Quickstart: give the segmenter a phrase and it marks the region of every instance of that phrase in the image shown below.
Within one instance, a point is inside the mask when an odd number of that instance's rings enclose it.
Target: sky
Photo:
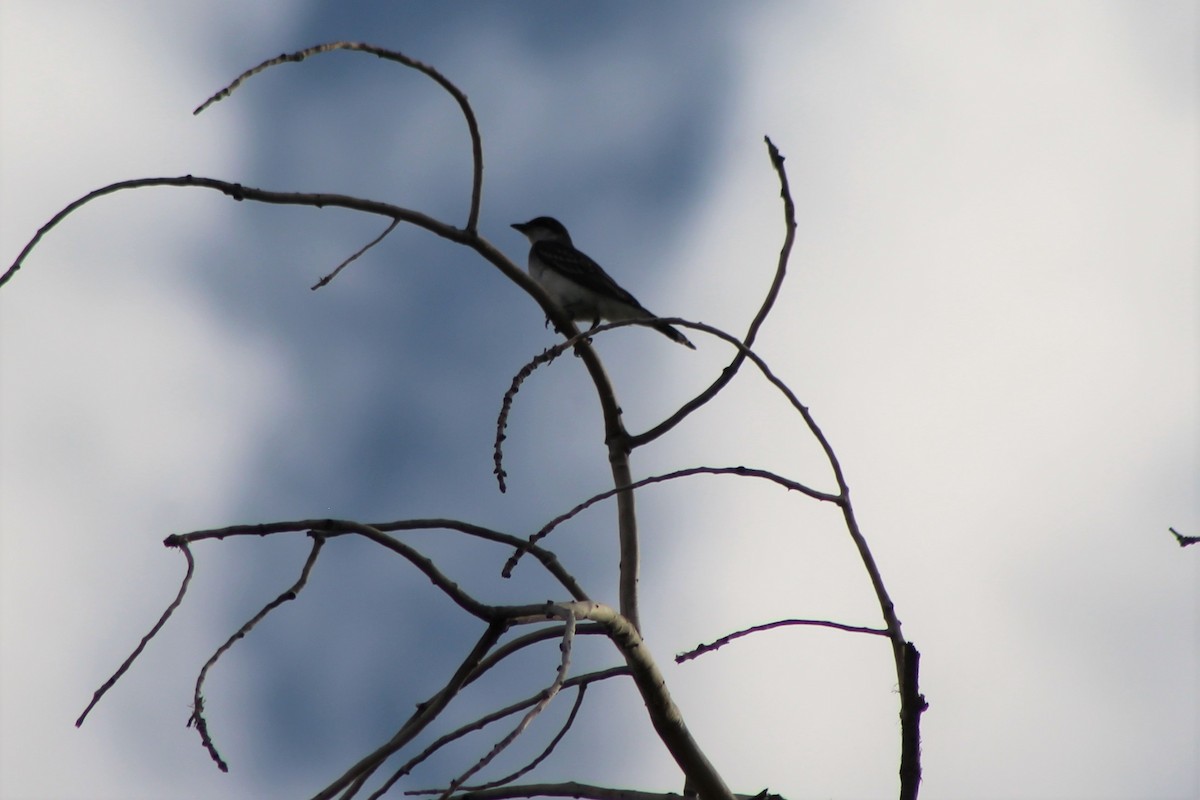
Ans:
[[[783,235],[779,187],[762,140],[768,134],[785,156],[799,229],[786,283],[757,350],[810,409],[840,456],[860,520],[908,636],[922,652],[924,798],[1196,798],[1200,789],[1200,551],[1178,548],[1167,529],[1200,534],[1200,6],[1181,2],[654,3],[119,2],[59,5],[13,0],[0,6],[0,251],[6,266],[47,219],[78,195],[118,179],[192,173],[286,191],[336,191],[396,203],[463,225],[469,190],[469,142],[455,105],[424,77],[365,55],[338,53],[268,71],[198,117],[190,111],[249,65],[320,41],[365,40],[432,63],[467,93],[479,118],[486,155],[481,234],[520,264],[525,240],[507,225],[546,213],[562,219],[578,244],[651,309],[743,333],[771,281]],[[513,374],[554,339],[536,305],[479,258],[418,230],[401,228],[318,292],[307,288],[385,227],[343,211],[253,205],[194,189],[150,189],[97,200],[54,229],[0,294],[0,798],[306,797],[393,731],[479,634],[425,579],[360,542],[330,541],[301,597],[279,610],[214,668],[205,693],[210,728],[232,770],[218,773],[186,725],[197,670],[235,628],[295,580],[307,550],[300,536],[204,543],[185,605],[78,731],[73,720],[176,593],[184,563],[160,544],[168,533],[282,519],[458,517],[522,536],[609,484],[598,406],[581,365],[566,357],[525,382],[507,428],[508,493],[496,491],[490,455],[497,411]],[[895,796],[899,746],[895,676],[885,641],[821,628],[763,632],[681,666],[671,656],[738,629],[786,617],[879,625],[878,607],[835,510],[764,483],[713,475],[647,488],[641,495],[643,630],[694,735],[735,791],[805,798]],[[827,490],[831,474],[802,424],[766,382],[746,369],[720,398],[632,459],[639,478],[693,465],[762,467]],[[578,723],[537,778],[679,792],[679,772],[652,733],[631,687],[611,682],[593,689]],[[623,329],[596,338],[631,431],[645,430],[710,382],[732,353],[697,333],[694,354],[647,330]],[[507,583],[497,576],[507,554],[433,533],[407,539],[488,602],[538,602],[562,592],[525,563]],[[547,540],[598,600],[616,603],[613,509],[600,504]],[[546,686],[558,655],[552,647],[467,693],[450,712],[460,722]],[[420,771],[403,789],[439,786],[489,748],[479,736]],[[572,697],[535,723],[509,767],[552,737]],[[579,642],[578,670],[615,662],[601,641]]]

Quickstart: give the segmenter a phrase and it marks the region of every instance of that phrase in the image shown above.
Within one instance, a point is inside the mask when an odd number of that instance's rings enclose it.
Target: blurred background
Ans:
[[[482,234],[523,265],[527,244],[508,224],[548,213],[649,308],[743,333],[770,283],[783,233],[778,183],[762,141],[768,134],[785,154],[800,227],[787,281],[758,350],[810,408],[841,457],[863,526],[923,667],[925,798],[1196,798],[1200,789],[1200,551],[1179,549],[1167,529],[1200,534],[1200,12],[1195,3],[810,3],[122,2],[50,4],[11,0],[0,7],[0,236],[5,266],[44,222],[72,199],[116,179],[193,173],[276,190],[340,192],[395,203],[463,225],[469,200],[469,139],[456,105],[424,76],[361,54],[336,53],[270,70],[197,118],[190,111],[249,65],[323,40],[366,40],[432,63],[471,97],[485,140]],[[308,549],[301,535],[197,545],[197,574],[185,605],[79,731],[71,723],[176,593],[184,559],[159,544],[168,533],[279,519],[456,517],[524,536],[609,483],[598,408],[582,365],[568,357],[525,382],[508,427],[506,495],[490,473],[496,413],[514,372],[555,338],[535,304],[478,258],[414,228],[401,228],[317,293],[307,288],[386,226],[351,212],[237,203],[204,189],[149,189],[110,196],[83,208],[47,237],[0,296],[0,795],[6,798],[306,797],[390,735],[468,650],[480,631],[408,565],[354,540],[330,541],[303,595],[279,610],[214,668],[205,691],[210,730],[233,771],[219,774],[185,725],[197,670],[235,628],[294,581]],[[643,626],[695,736],[735,790],[802,798],[895,796],[899,745],[895,678],[886,641],[821,629],[764,632],[679,667],[671,656],[739,628],[789,616],[878,625],[878,606],[835,511],[760,481],[700,476],[642,492]],[[637,477],[694,465],[755,465],[831,490],[818,447],[766,381],[746,369],[725,394],[633,459]],[[538,777],[678,793],[682,781],[626,682],[595,686],[576,726]],[[714,340],[692,353],[645,329],[627,328],[597,339],[632,431],[643,431],[709,383],[732,353]],[[533,602],[563,595],[529,562],[501,581],[505,551],[432,532],[406,537],[487,602]],[[615,601],[614,507],[602,503],[566,525],[548,541],[599,600]],[[551,643],[463,695],[438,731],[538,690],[552,679],[558,651]],[[474,738],[422,768],[403,789],[439,786],[484,753],[499,734]],[[567,712],[564,697],[489,778],[545,745]],[[600,640],[579,642],[579,670],[616,661]]]

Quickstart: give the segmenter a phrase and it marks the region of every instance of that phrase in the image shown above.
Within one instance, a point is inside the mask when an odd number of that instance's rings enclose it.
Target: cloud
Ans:
[[[485,225],[574,208],[592,251],[651,307],[742,331],[769,282],[782,235],[777,183],[760,138],[769,133],[785,154],[801,226],[786,288],[760,340],[761,352],[810,406],[842,458],[864,526],[909,633],[924,653],[926,796],[1188,796],[1196,783],[1197,566],[1165,533],[1197,513],[1197,169],[1196,12],[1190,5],[858,6],[773,3],[680,20],[683,3],[635,18],[576,20],[554,4],[538,5],[544,29],[472,14],[446,21],[347,16],[320,24],[403,47],[428,29],[426,58],[463,82],[490,130]],[[377,736],[428,676],[402,659],[440,652],[446,628],[428,605],[402,622],[419,650],[345,623],[321,654],[311,632],[415,601],[406,573],[347,546],[328,556],[308,595],[221,670],[209,695],[235,775],[217,775],[183,725],[196,668],[275,583],[291,581],[299,547],[227,543],[205,550],[195,591],[175,625],[78,732],[69,723],[174,592],[182,565],[157,545],[165,533],[291,511],[468,512],[519,532],[571,504],[547,486],[587,493],[605,474],[591,402],[568,361],[526,385],[510,430],[511,495],[487,493],[491,416],[512,372],[551,336],[508,287],[410,232],[397,236],[317,296],[300,285],[374,236],[330,213],[274,213],[191,192],[164,190],[105,199],[54,231],[0,298],[0,520],[3,524],[0,794],[19,796],[246,796],[299,793],[333,771],[313,755]],[[143,174],[251,175],[292,189],[344,179],[457,208],[435,146],[450,112],[406,81],[389,107],[330,62],[262,80],[248,97],[191,118],[190,107],[244,66],[318,36],[282,5],[205,4],[189,13],[134,2],[62,16],[29,4],[3,10],[0,235],[9,255],[64,202],[107,181]],[[890,795],[894,791],[895,681],[882,643],[825,630],[765,633],[668,673],[692,730],[740,792],[769,787],[790,797]],[[643,493],[645,630],[662,658],[748,624],[797,615],[874,625],[873,599],[833,509],[734,478],[701,478]],[[639,476],[693,463],[763,465],[829,489],[821,455],[783,402],[747,371],[723,398],[634,460]],[[708,382],[727,356],[710,344],[693,354],[625,332],[601,342],[634,430]],[[640,723],[632,694],[608,690],[598,725],[622,724],[605,753],[567,738],[599,782],[614,762],[658,788],[678,790],[676,770]],[[600,506],[555,536],[565,553],[608,571],[610,509]],[[312,87],[313,95],[276,94],[281,85]],[[430,335],[450,315],[454,335]]]
[[[986,774],[989,797],[1147,794],[1145,763],[1180,763],[1148,793],[1184,797],[1195,769],[1195,725],[1178,706],[1196,708],[1195,688],[1156,689],[1152,673],[1191,674],[1198,658],[1196,639],[1138,635],[1139,647],[1126,647],[1129,626],[1196,631],[1196,568],[1163,537],[1171,516],[1195,517],[1198,495],[1179,475],[1196,475],[1197,406],[1197,239],[1189,231],[1199,210],[1196,102],[1162,89],[1180,76],[1146,69],[1148,63],[1184,64],[1182,56],[1149,57],[1147,47],[1197,48],[1170,33],[1197,21],[1187,8],[1132,36],[1124,25],[1129,6],[921,6],[899,9],[776,7],[742,29],[743,82],[708,199],[672,262],[691,265],[681,307],[740,331],[764,291],[783,234],[771,174],[756,137],[768,132],[787,157],[800,228],[787,287],[760,340],[761,351],[810,406],[841,457],[865,528],[909,634],[924,652],[926,794],[977,797]],[[663,584],[646,578],[657,604],[669,608],[700,582],[706,595],[699,619],[669,622],[673,648],[682,649],[750,624],[792,615],[873,624],[856,600],[870,593],[834,515],[805,510],[803,500],[723,487],[704,494],[683,520],[664,521],[674,536]],[[768,714],[783,702],[801,730],[852,730],[876,745],[815,751],[792,735],[759,752],[744,773],[791,797],[846,792],[846,774],[858,776],[849,794],[887,794],[894,778],[885,769],[868,780],[860,764],[876,765],[895,723],[884,705],[861,717],[858,704],[814,707],[827,696],[866,698],[895,676],[850,672],[859,659],[888,657],[818,633],[788,632],[749,655],[716,654],[757,677],[715,697],[703,689],[711,675],[677,671],[689,699],[715,720]],[[688,459],[772,466],[824,489],[831,483],[790,411],[749,377],[733,405],[703,415],[704,438],[672,445]],[[744,736],[714,722],[701,741],[720,749],[742,747]],[[846,675],[818,673],[832,659]],[[1132,691],[1142,702],[1112,705]]]

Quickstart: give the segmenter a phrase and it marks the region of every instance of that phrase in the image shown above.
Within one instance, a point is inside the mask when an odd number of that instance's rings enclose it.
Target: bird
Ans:
[[[530,275],[573,320],[590,320],[593,327],[603,319],[614,321],[637,319],[653,319],[657,316],[645,308],[627,291],[618,285],[593,259],[574,247],[570,234],[562,223],[552,217],[541,216],[524,223],[512,223],[512,227],[527,237],[531,244],[527,262]],[[672,340],[694,350],[696,346],[677,329],[664,322],[656,322],[650,326]]]

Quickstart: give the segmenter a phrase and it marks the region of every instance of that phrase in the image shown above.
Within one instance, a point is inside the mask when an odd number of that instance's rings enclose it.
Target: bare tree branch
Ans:
[[[588,684],[581,684],[578,689],[575,701],[565,721],[551,741],[539,754],[519,769],[502,777],[484,784],[466,788],[470,790],[478,790],[492,788],[509,784],[530,772],[547,759],[554,751],[573,725],[584,700]],[[563,688],[568,687],[565,683]]]
[[[523,710],[536,703],[542,695],[538,694],[515,703],[479,718],[440,737],[394,772],[385,783],[370,796],[370,800],[376,800],[384,795],[401,778],[411,773],[413,769],[443,747],[472,732],[480,730],[493,722]],[[564,682],[563,689],[578,686],[581,690],[577,698],[575,709],[552,746],[557,742],[570,726],[571,721],[583,698],[583,689],[592,683],[631,674],[629,667],[615,667],[609,669],[577,676]],[[552,629],[545,630],[556,634],[555,639],[562,634]],[[482,662],[477,672],[487,671]]]
[[[114,182],[86,194],[67,205],[39,229],[0,278],[1,287],[21,268],[26,259],[42,238],[72,213],[93,200],[121,191],[161,186],[180,187],[198,187],[216,190],[237,201],[249,200],[272,204],[309,206],[317,208],[338,207],[407,222],[430,231],[446,239],[470,246],[478,237],[438,221],[422,213],[390,204],[338,194],[283,192],[248,187],[238,183],[203,177],[185,175],[177,177],[153,177]],[[509,261],[513,273],[520,272]]]
[[[490,622],[487,646],[462,665],[452,682],[433,700],[425,704],[394,737],[328,787],[319,797],[330,797],[344,789],[353,797],[373,771],[428,724],[427,708],[440,708],[467,682],[477,675],[480,662],[508,625],[543,620],[557,608],[567,609],[577,617],[601,623],[624,656],[649,712],[652,723],[686,774],[699,780],[704,797],[726,797],[728,791],[711,765],[692,739],[667,691],[662,676],[634,626],[610,608],[589,601],[525,606],[488,606],[473,599],[440,573],[427,558],[371,526],[340,520],[307,521],[311,529],[325,536],[352,533],[363,536],[402,555],[424,572],[439,589],[470,613]],[[165,542],[171,546],[184,547],[196,541],[240,535],[268,535],[284,528],[296,528],[296,523],[243,526],[171,536]],[[202,720],[202,706],[197,717]]]
[[[465,230],[473,236],[477,231],[482,191],[483,159],[481,138],[474,112],[464,93],[437,70],[431,66],[398,52],[360,42],[339,41],[319,45],[269,59],[246,71],[195,109],[192,114],[199,114],[211,105],[231,95],[245,80],[277,64],[301,62],[311,56],[339,50],[365,52],[387,60],[403,64],[424,74],[439,84],[458,104],[464,116],[472,143],[473,175],[470,210]]]
[[[433,562],[414,548],[389,536],[372,526],[352,521],[327,519],[305,521],[306,527],[328,537],[350,533],[364,537],[402,556],[415,566],[431,580],[435,586],[466,612],[484,621],[490,621],[495,615],[495,608],[476,599],[443,574]],[[229,536],[248,535],[264,535],[290,530],[296,530],[294,522],[246,526],[234,526],[229,528],[172,535],[164,541],[169,546],[178,546],[179,542],[193,542],[211,538],[222,539]]]
[[[602,623],[608,631],[610,640],[618,647],[631,671],[654,728],[693,788],[703,800],[732,800],[733,794],[692,736],[685,723],[681,712],[672,699],[663,676],[637,628],[610,607],[592,602],[577,602],[569,604],[578,618]]]
[[[639,631],[639,547],[634,490],[648,484],[699,474],[729,474],[766,479],[818,500],[839,505],[880,604],[887,630],[815,620],[785,620],[740,631],[679,658],[691,657],[753,632],[789,625],[817,625],[888,637],[892,645],[900,689],[902,734],[901,798],[915,799],[921,776],[919,720],[927,705],[918,685],[919,651],[903,638],[900,622],[858,523],[839,461],[807,408],[751,349],[777,299],[796,236],[795,212],[782,155],[769,138],[765,140],[783,200],[785,234],[772,284],[742,340],[704,324],[665,319],[616,323],[580,333],[572,320],[531,277],[477,233],[482,193],[483,150],[477,122],[465,94],[433,67],[398,52],[358,42],[333,42],[278,56],[249,69],[194,110],[198,113],[229,95],[248,79],[274,66],[340,50],[369,53],[424,73],[454,98],[465,117],[472,145],[473,177],[467,224],[461,230],[412,209],[338,194],[277,192],[205,177],[145,178],[109,184],[74,201],[43,225],[0,278],[0,287],[9,281],[43,237],[68,216],[92,200],[122,190],[162,186],[210,188],[238,200],[320,208],[332,206],[388,218],[388,228],[317,282],[318,289],[405,222],[472,249],[537,301],[565,340],[522,367],[504,399],[496,430],[495,470],[501,491],[506,490],[501,448],[512,402],[522,383],[537,367],[573,347],[593,381],[602,415],[613,488],[590,498],[546,525],[528,540],[452,520],[403,520],[374,526],[346,520],[319,520],[236,527],[169,536],[164,544],[182,549],[189,564],[177,597],[123,665],[95,694],[76,725],[129,667],[182,601],[195,566],[188,546],[196,541],[307,530],[315,541],[297,582],[237,630],[204,665],[196,682],[192,720],[219,768],[227,769],[208,736],[201,690],[208,671],[232,645],[279,605],[294,598],[305,585],[326,538],[342,535],[360,535],[408,560],[460,609],[487,623],[482,635],[441,690],[419,707],[389,740],[352,766],[315,797],[354,797],[380,766],[426,728],[462,688],[517,651],[552,636],[562,636],[562,658],[553,682],[535,698],[518,726],[443,791],[442,798],[528,796],[533,789],[552,797],[570,786],[572,795],[618,800],[660,800],[671,795],[623,792],[578,784],[543,784],[524,787],[497,787],[453,795],[458,787],[516,738],[569,681],[566,676],[578,619],[578,634],[604,632],[621,653],[641,695],[654,728],[686,776],[685,792],[707,800],[732,800],[732,793],[692,738]],[[819,491],[769,472],[745,467],[698,467],[634,481],[630,464],[631,451],[666,434],[730,383],[749,359],[798,411],[827,456],[838,489],[837,494]],[[663,421],[635,437],[626,431],[613,385],[591,345],[592,335],[625,324],[661,324],[665,320],[703,331],[733,344],[737,353],[710,385]],[[482,602],[445,575],[431,559],[387,532],[440,527],[514,548],[503,573],[507,576],[523,552],[533,553],[571,595],[571,601],[500,607]],[[614,496],[620,549],[618,609],[592,602],[554,555],[535,544],[553,529],[595,503]],[[516,625],[539,624],[558,618],[566,621],[497,646],[505,631]],[[574,718],[575,710],[546,752],[552,750]],[[1183,547],[1190,540],[1171,529]],[[581,682],[576,711],[586,684]],[[514,781],[523,771],[503,779]]]
[[[493,789],[465,792],[455,795],[455,800],[506,800],[510,798],[554,797],[585,798],[592,800],[686,800],[683,795],[672,793],[659,793],[609,788],[573,782],[549,783],[501,787]]]
[[[433,529],[448,529],[511,547],[526,547],[528,543],[525,538],[499,532],[477,525],[450,519],[435,518],[407,520],[376,524],[372,526],[383,532],[402,530]],[[548,550],[539,548],[530,552],[544,567],[571,595],[574,600],[587,600],[591,599],[575,578],[563,567],[555,554]]]
[[[311,290],[316,290],[325,286],[335,278],[340,272],[343,269],[370,249],[374,247],[390,234],[399,224],[400,220],[394,219],[383,232],[343,261],[330,273],[320,278],[317,283],[310,287]]]
[[[919,691],[919,669],[920,653],[912,642],[904,641],[902,651],[900,692],[901,696],[901,755],[900,776],[901,782],[900,797],[904,800],[916,800],[922,773],[920,758],[920,717],[928,707],[925,696]]]
[[[502,660],[525,648],[541,642],[560,638],[562,634],[559,627],[545,627],[513,639],[497,647],[480,662],[475,671],[468,679],[469,684],[480,677]],[[577,626],[576,631],[576,636],[589,635],[607,635],[607,630],[598,623],[585,623]]]
[[[215,179],[187,175],[174,178],[145,178],[113,183],[89,193],[69,204],[42,226],[0,278],[0,287],[13,277],[41,239],[71,213],[93,200],[118,191],[159,186],[213,188],[239,201],[250,200],[274,204],[339,207],[408,222],[430,231],[443,238],[472,248],[536,300],[558,329],[571,339],[595,386],[602,413],[614,485],[628,485],[631,481],[627,438],[615,392],[610,379],[586,337],[580,338],[571,317],[553,301],[539,284],[473,230],[460,230],[418,212],[390,204],[337,194],[280,192],[254,188]],[[618,497],[618,521],[621,548],[620,596],[623,610],[635,624],[638,616],[637,586],[639,562],[639,548],[633,494],[620,493]]]
[[[418,705],[417,710],[389,740],[353,765],[341,776],[315,795],[311,800],[329,800],[336,794],[344,791],[342,798],[352,798],[384,761],[407,744],[427,727],[437,717],[462,688],[477,664],[496,643],[507,627],[507,621],[493,620],[444,686],[428,700]]]
[[[503,468],[503,455],[502,444],[505,439],[508,420],[514,399],[524,381],[540,366],[550,363],[581,339],[586,338],[586,334],[580,334],[548,348],[522,367],[513,378],[510,387],[504,394],[497,422],[493,450],[494,471],[501,493],[506,492],[506,472]]]
[[[200,670],[195,686],[194,693],[193,712],[188,722],[188,727],[195,727],[200,735],[203,745],[222,772],[228,772],[228,765],[219,754],[207,728],[207,721],[203,714],[204,704],[202,692],[204,682],[209,671],[220,658],[272,611],[284,603],[293,600],[307,583],[310,574],[324,544],[325,538],[320,533],[310,533],[313,541],[309,555],[296,582],[264,607],[244,624],[217,649]]]
[[[818,500],[836,503],[840,500],[839,496],[818,491],[769,471],[741,466],[727,467],[712,467],[702,466],[678,470],[673,472],[641,479],[628,486],[604,491],[589,498],[547,523],[527,540],[527,544],[535,544],[559,526],[596,503],[611,497],[622,491],[634,490],[644,486],[695,475],[732,475],[765,479]],[[503,567],[502,575],[508,578],[523,554],[523,549],[518,549]]]
[[[409,742],[434,719],[466,684],[486,654],[496,643],[508,625],[543,621],[567,610],[578,619],[586,618],[603,623],[623,654],[637,683],[639,671],[657,670],[649,653],[626,652],[627,646],[636,649],[641,639],[633,630],[634,644],[629,645],[628,636],[631,627],[607,606],[586,602],[548,603],[525,606],[494,607],[494,616],[483,636],[443,689],[427,701],[419,705],[417,711],[389,741],[355,764],[340,777],[314,796],[312,800],[328,800],[341,791],[343,799],[355,796],[370,776],[388,758]],[[664,686],[659,687],[655,701],[672,705]],[[614,637],[613,630],[620,631],[623,638]],[[681,728],[683,720],[677,719]]]
[[[738,350],[742,357],[751,361],[765,378],[779,391],[807,422],[810,418],[809,411],[785,382],[777,376],[764,359],[734,336],[717,327],[676,317],[664,317],[647,320],[636,319],[607,322],[590,328],[585,332],[546,350],[543,354],[527,364],[523,369],[533,368],[551,362],[577,341],[594,338],[611,330],[629,326],[645,326],[663,323],[691,329],[709,334],[726,342]],[[638,442],[639,436],[631,436],[629,442]],[[827,498],[814,498],[834,500],[836,496],[831,495]]]
[[[460,230],[418,212],[390,204],[337,194],[281,192],[259,189],[216,179],[186,175],[174,178],[147,178],[116,182],[95,190],[72,202],[42,226],[0,278],[0,287],[12,278],[41,239],[69,215],[92,200],[123,190],[162,186],[211,188],[239,201],[248,200],[275,204],[346,208],[411,223],[450,241],[470,247],[536,300],[558,329],[571,339],[595,386],[602,413],[614,485],[628,485],[631,481],[627,438],[614,388],[603,366],[586,337],[581,337],[570,316],[551,299],[540,285],[493,246],[472,230]],[[618,521],[621,544],[620,596],[623,610],[637,624],[637,579],[639,562],[636,518],[633,494],[620,493],[618,497]]]
[[[365,528],[380,534],[393,531],[440,529],[451,530],[514,548],[525,548],[564,586],[576,601],[590,599],[574,577],[564,569],[554,553],[540,548],[530,548],[527,539],[458,520],[441,518],[392,521],[365,525]],[[256,536],[261,537],[284,533],[297,533],[320,529],[328,539],[344,535],[363,535],[374,539],[360,528],[361,524],[349,521],[308,519],[254,524],[244,524],[171,535],[163,543],[174,548],[183,543],[193,543],[211,539],[222,540],[228,537]]]
[[[74,723],[77,728],[81,726],[92,709],[99,701],[119,680],[143,651],[151,639],[155,637],[182,602],[194,572],[194,559],[186,543],[178,546],[186,560],[187,568],[176,597],[168,606],[156,623],[109,679],[97,689],[88,705]]]
[[[796,226],[794,204],[791,197],[783,156],[768,137],[764,137],[772,164],[778,176],[784,213],[785,234],[772,283],[759,310],[751,322],[741,343],[745,349],[740,349],[731,362],[711,385],[695,397],[685,403],[667,419],[647,431],[630,437],[629,447],[634,449],[655,440],[673,428],[689,415],[712,399],[730,382],[740,369],[762,326],[773,307],[782,285],[795,238]]]
[[[439,800],[446,800],[473,775],[493,761],[495,757],[514,742],[542,712],[557,695],[566,679],[569,670],[576,623],[576,618],[571,606],[548,605],[548,611],[563,620],[562,637],[560,645],[561,659],[553,682],[540,695],[538,699],[512,731],[493,746],[491,750],[473,766],[456,778],[441,792]],[[425,792],[408,792],[412,794]]]
[[[663,318],[656,321],[706,332],[732,344],[758,367],[764,376],[782,393],[801,416],[809,430],[824,452],[839,489],[833,500],[841,508],[845,524],[871,582],[892,644],[894,660],[901,697],[902,741],[901,772],[901,800],[914,800],[918,794],[921,775],[919,752],[919,727],[921,714],[929,707],[925,697],[909,682],[914,676],[906,662],[909,653],[916,653],[916,648],[904,638],[901,624],[877,564],[857,521],[846,480],[838,457],[808,408],[802,404],[791,389],[770,370],[764,361],[745,345],[723,331],[714,327],[677,318]],[[593,337],[608,330],[635,322],[624,321],[600,325],[589,330],[587,335]],[[638,443],[640,437],[631,437],[631,442]]]
[[[429,76],[454,98],[464,114],[472,140],[473,174],[471,206],[464,232],[471,240],[466,242],[487,258],[493,260],[482,247],[483,241],[477,234],[479,207],[481,202],[483,161],[481,138],[473,111],[465,94],[433,67],[398,52],[359,42],[334,42],[270,59],[243,73],[230,84],[196,109],[194,113],[227,96],[248,78],[277,64],[302,61],[312,55],[338,50],[362,51],[403,64]],[[582,342],[577,348],[594,382],[603,413],[614,486],[628,485],[632,480],[628,459],[629,449],[623,442],[627,437],[611,382],[599,360],[586,342]],[[618,521],[621,556],[619,583],[621,610],[636,627],[639,618],[637,587],[640,555],[633,493],[620,493],[618,497]],[[559,329],[569,338],[578,332],[568,315],[548,300],[540,286],[531,291],[524,276],[517,282],[538,300]],[[514,276],[502,267],[506,274],[515,280]]]
[[[685,800],[685,796],[674,793],[659,793],[609,788],[575,782],[548,783],[501,787],[494,789],[465,792],[455,795],[454,800],[507,800],[511,798],[554,797],[587,798],[591,800]],[[769,794],[764,791],[754,795],[742,794],[732,795],[737,800],[784,800],[780,795]]]
[[[618,489],[618,528],[621,558],[620,562],[619,591],[621,612],[635,627],[639,625],[638,590],[640,552],[633,490],[620,489],[634,484],[628,456],[633,449],[661,436],[717,394],[734,376],[745,359],[740,350],[731,363],[705,392],[685,404],[673,415],[655,428],[636,437],[630,437],[624,428],[615,396],[605,396],[612,386],[605,375],[603,385],[593,373],[605,412],[605,432],[614,484]],[[774,280],[759,311],[748,330],[744,343],[747,348],[752,344],[758,331],[773,305],[782,284],[795,235],[794,205],[791,199],[782,155],[769,139],[764,136],[772,163],[779,177],[784,205],[786,233]],[[589,359],[593,354],[585,336],[578,344],[589,370],[593,369]],[[504,474],[497,451],[496,473],[503,491]],[[575,329],[558,326],[570,339],[577,336]],[[498,427],[497,442],[503,439],[503,422]]]
[[[832,628],[850,632],[870,634],[887,637],[889,632],[884,629],[856,626],[823,620],[797,619],[789,619],[753,626],[724,636],[709,644],[704,644],[684,653],[676,655],[675,659],[676,663],[682,663],[718,649],[735,640],[754,633],[790,626],[818,626]]]

